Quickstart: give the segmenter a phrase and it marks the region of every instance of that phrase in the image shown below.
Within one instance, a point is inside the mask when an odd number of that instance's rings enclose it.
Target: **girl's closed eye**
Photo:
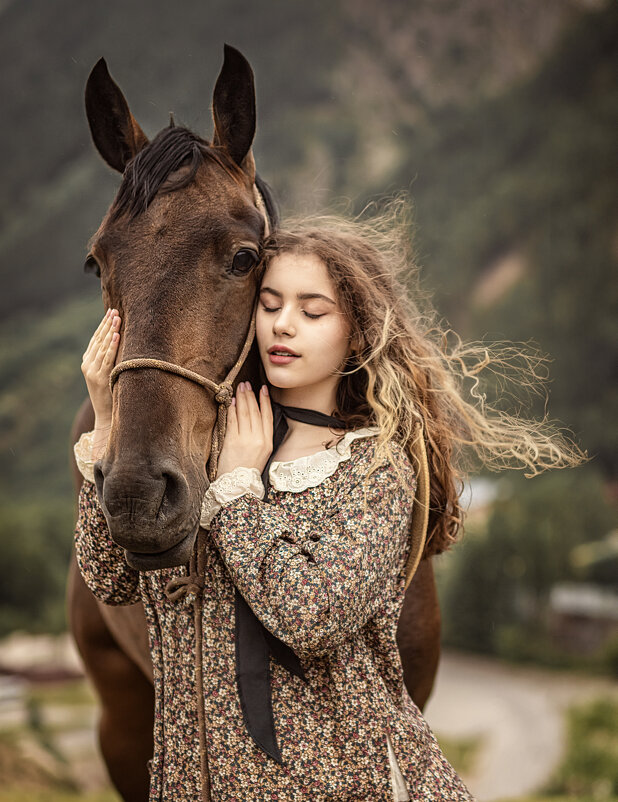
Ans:
[[[318,314],[312,314],[304,310],[303,309],[303,313],[307,317],[312,319],[316,319],[322,317],[326,313]],[[263,311],[268,312],[276,312],[280,308],[272,308],[266,307],[263,303],[262,305]]]

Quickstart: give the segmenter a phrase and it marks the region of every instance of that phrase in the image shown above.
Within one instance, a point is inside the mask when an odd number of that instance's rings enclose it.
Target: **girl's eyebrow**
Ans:
[[[297,298],[300,300],[318,298],[325,300],[331,304],[336,305],[336,302],[330,298],[322,294],[318,293],[297,293]],[[282,299],[282,294],[278,291],[268,287],[263,287],[260,289],[260,293],[264,292],[268,292]]]

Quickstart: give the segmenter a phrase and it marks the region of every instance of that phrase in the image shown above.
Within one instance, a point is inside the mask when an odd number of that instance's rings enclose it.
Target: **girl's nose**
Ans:
[[[294,327],[290,315],[286,313],[277,313],[273,322],[273,332],[276,334],[286,334],[290,335],[295,333]]]

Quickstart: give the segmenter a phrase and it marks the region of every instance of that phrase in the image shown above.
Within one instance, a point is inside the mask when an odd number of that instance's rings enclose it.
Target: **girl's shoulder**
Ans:
[[[336,472],[342,463],[349,463],[349,471],[355,473],[368,468],[375,456],[377,437],[380,430],[378,426],[368,426],[347,432],[334,446],[309,455],[282,462],[272,461],[269,470],[269,480],[274,490],[300,492],[310,487],[315,487]],[[395,461],[405,469],[413,470],[402,446],[394,440],[389,443]]]

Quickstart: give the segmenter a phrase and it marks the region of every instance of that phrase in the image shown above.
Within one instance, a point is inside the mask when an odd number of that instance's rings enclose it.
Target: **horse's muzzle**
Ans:
[[[129,566],[140,571],[148,571],[174,567],[185,564],[189,562],[199,527],[198,523],[192,532],[189,532],[179,543],[163,552],[150,554],[133,552],[125,549],[125,558]]]
[[[95,482],[100,502],[108,524],[110,535],[116,544],[125,549],[128,564],[139,570],[152,570],[177,566],[188,562],[199,526],[199,495],[191,491],[188,481],[175,465],[167,463],[129,471],[104,460],[96,463],[94,467]]]

